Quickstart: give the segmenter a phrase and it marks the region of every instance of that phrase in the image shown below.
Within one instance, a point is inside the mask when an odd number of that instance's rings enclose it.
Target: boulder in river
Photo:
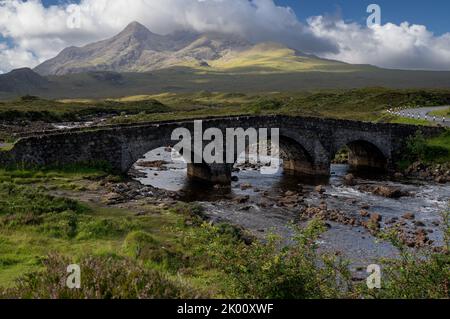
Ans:
[[[239,196],[234,199],[234,203],[235,202],[239,204],[242,204],[247,202],[250,198],[247,194],[246,196]]]
[[[369,217],[370,215],[370,213],[369,212],[365,210],[361,210],[360,213],[361,216],[364,217]]]
[[[381,222],[382,220],[382,216],[380,214],[376,213],[373,214],[372,213],[370,217],[371,221],[376,222]]]
[[[396,199],[410,195],[409,193],[404,191],[397,187],[391,186],[372,186],[366,185],[360,187],[360,190],[363,191],[372,193],[376,195],[388,198]]]
[[[344,184],[348,186],[355,186],[356,184],[355,176],[352,174],[347,174],[344,178]]]
[[[326,191],[325,187],[322,185],[320,185],[316,187],[315,190],[317,193],[324,194]]]
[[[415,214],[408,212],[409,213],[405,213],[402,217],[403,219],[410,220],[414,220],[415,218]]]

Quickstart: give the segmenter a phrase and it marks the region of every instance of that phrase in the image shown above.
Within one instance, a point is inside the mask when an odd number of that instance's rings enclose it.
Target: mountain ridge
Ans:
[[[69,47],[63,50],[55,57],[44,62],[33,70],[41,75],[62,75],[95,71],[132,72],[147,72],[180,65],[193,64],[201,65],[204,60],[214,60],[222,57],[231,51],[238,51],[250,47],[250,43],[239,37],[225,34],[213,33],[176,32],[168,35],[157,35],[138,22],[132,22],[122,31],[113,37],[80,47]]]
[[[235,70],[240,67],[244,69],[260,69],[285,72],[329,69],[334,67],[341,69],[351,65],[337,61],[332,61],[305,54],[297,50],[291,49],[279,43],[252,43],[237,35],[215,32],[199,33],[187,31],[178,31],[165,35],[159,35],[152,32],[146,27],[138,22],[132,22],[123,30],[111,38],[88,44],[82,47],[69,47],[63,50],[55,57],[44,62],[33,70],[43,76],[52,75],[63,75],[99,71],[106,71],[122,73],[129,72],[148,72],[175,67],[188,67],[205,71],[222,71]]]

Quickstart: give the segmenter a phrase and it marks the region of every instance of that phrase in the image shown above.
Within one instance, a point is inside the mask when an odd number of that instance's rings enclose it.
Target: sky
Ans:
[[[410,0],[211,0],[28,0],[0,0],[0,72],[6,72],[19,67],[32,67],[54,56],[67,46],[79,46],[113,36],[119,32],[130,22],[139,21],[155,33],[164,34],[179,30],[188,30],[200,32],[216,31],[238,34],[253,42],[276,41],[298,50],[325,58],[334,59],[357,64],[370,64],[387,68],[405,69],[450,70],[450,20],[447,16],[450,12],[450,0],[430,0],[426,1]],[[368,27],[367,19],[371,13],[367,13],[367,6],[373,3],[378,4],[381,11],[381,23]]]
[[[382,18],[383,22],[390,22],[399,24],[405,21],[412,23],[424,25],[430,30],[438,34],[442,34],[450,31],[450,1],[446,0],[411,0],[407,1],[403,0],[314,0],[277,0],[276,3],[285,6],[290,6],[296,13],[299,18],[303,20],[311,16],[321,15],[326,13],[333,14],[340,11],[344,18],[364,24],[367,18],[366,9],[369,4],[379,4],[382,10]]]

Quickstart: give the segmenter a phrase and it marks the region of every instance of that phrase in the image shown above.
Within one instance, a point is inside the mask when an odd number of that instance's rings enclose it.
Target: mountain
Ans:
[[[60,54],[36,67],[35,71],[42,75],[61,75],[79,73],[91,71],[136,72],[145,72],[183,65],[193,65],[198,66],[207,65],[204,61],[215,60],[220,58],[232,51],[239,51],[250,47],[250,43],[236,36],[213,33],[199,34],[188,32],[177,32],[165,36],[154,34],[139,22],[133,22],[117,35],[112,38],[81,47],[70,47],[63,50]]]
[[[94,71],[125,72],[146,72],[176,67],[186,67],[200,70],[204,72],[232,72],[264,71],[293,72],[330,70],[339,71],[353,71],[355,67],[341,62],[325,60],[317,57],[306,55],[276,43],[263,43],[253,44],[236,35],[217,33],[207,33],[201,34],[185,31],[181,31],[166,35],[160,35],[153,33],[140,23],[132,22],[121,32],[112,38],[81,47],[70,47],[63,50],[60,54],[36,67],[35,71],[42,75],[59,75],[74,74]]]
[[[28,94],[35,91],[42,91],[48,89],[50,85],[49,81],[44,77],[38,74],[32,70],[28,68],[20,68],[12,71],[6,74],[0,74],[0,92],[8,93],[23,94]]]
[[[307,55],[277,43],[251,43],[235,35],[215,33],[198,33],[181,31],[165,35],[160,35],[153,33],[140,23],[133,22],[115,37],[81,47],[68,47],[54,58],[43,63],[34,69],[19,69],[0,76],[0,101],[27,94],[48,98],[102,98],[152,94],[167,92],[195,92],[199,91],[230,92],[287,92],[320,89],[343,89],[380,86],[394,88],[450,88],[450,72],[386,70],[367,65],[353,65]]]

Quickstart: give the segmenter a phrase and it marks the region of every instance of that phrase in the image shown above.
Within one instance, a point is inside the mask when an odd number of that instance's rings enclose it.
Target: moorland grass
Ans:
[[[86,117],[98,115],[113,114],[118,115],[122,113],[126,114],[147,113],[160,113],[169,112],[170,109],[156,100],[143,100],[130,103],[107,100],[81,101],[62,101],[48,100],[37,98],[30,99],[26,97],[10,101],[6,101],[0,102],[0,121],[19,121],[23,120],[53,122],[76,121]]]
[[[431,112],[431,115],[434,115],[440,117],[450,117],[450,106],[449,108],[442,110],[435,111]]]

